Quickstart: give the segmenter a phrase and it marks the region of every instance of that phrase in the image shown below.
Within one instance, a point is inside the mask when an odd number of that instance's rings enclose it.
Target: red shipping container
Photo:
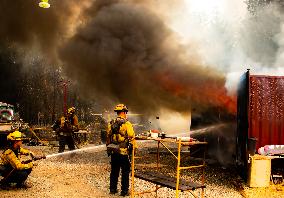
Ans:
[[[273,76],[253,75],[249,75],[248,98],[248,138],[253,138],[253,137],[257,139],[256,145],[256,149],[263,146],[268,145],[284,145],[284,76]]]

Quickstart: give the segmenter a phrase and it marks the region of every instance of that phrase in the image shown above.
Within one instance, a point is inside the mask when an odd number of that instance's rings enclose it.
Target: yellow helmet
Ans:
[[[16,140],[22,140],[22,133],[18,131],[15,131],[11,133],[7,136],[7,140],[15,141]]]
[[[120,104],[116,105],[116,107],[114,109],[115,112],[123,111],[124,112],[128,112],[128,109],[126,105],[122,104]]]
[[[39,7],[44,8],[49,8],[50,7],[50,3],[49,5],[48,0],[41,0],[40,4],[39,2]]]
[[[67,111],[68,114],[72,114],[75,113],[75,107],[70,107]]]

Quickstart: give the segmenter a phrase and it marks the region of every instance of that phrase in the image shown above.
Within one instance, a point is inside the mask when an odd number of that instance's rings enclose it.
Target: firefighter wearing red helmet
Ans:
[[[1,181],[1,187],[6,187],[10,186],[11,183],[16,183],[16,187],[30,187],[29,185],[25,183],[25,181],[31,172],[33,167],[33,163],[31,162],[25,164],[20,161],[20,155],[29,155],[34,158],[34,154],[30,151],[21,147],[22,145],[22,133],[18,131],[14,131],[7,136],[8,144],[8,146],[6,150],[2,153],[1,157],[1,161],[0,165],[2,170],[0,174],[4,177]]]
[[[129,181],[130,165],[130,161],[131,149],[136,148],[135,139],[135,135],[132,124],[128,121],[127,116],[128,108],[123,104],[119,104],[113,109],[117,114],[117,118],[111,121],[108,126],[107,133],[107,139],[106,143],[108,155],[111,156],[111,162],[110,185],[110,194],[114,194],[118,192],[117,190],[117,186],[120,169],[122,173],[121,182],[121,196],[125,196],[129,195]]]

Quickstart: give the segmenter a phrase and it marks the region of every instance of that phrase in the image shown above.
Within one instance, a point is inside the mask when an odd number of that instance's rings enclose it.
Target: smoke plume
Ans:
[[[112,105],[118,102],[126,103],[131,109],[143,112],[152,113],[163,108],[181,112],[190,110],[203,111],[212,107],[224,108],[230,112],[235,112],[236,104],[234,87],[240,74],[248,68],[252,71],[259,72],[267,70],[271,72],[282,71],[283,63],[283,15],[279,7],[275,4],[265,4],[260,8],[256,7],[254,13],[250,12],[246,3],[234,0],[229,3],[220,0],[201,4],[196,1],[169,1],[95,0],[83,0],[79,2],[74,0],[51,1],[50,9],[42,9],[38,7],[38,2],[33,0],[1,0],[0,5],[0,44],[3,49],[15,50],[18,54],[18,59],[27,65],[34,65],[29,63],[40,56],[46,61],[45,65],[59,65],[70,78],[80,86],[82,96],[98,101],[102,104]]]
[[[43,52],[44,56],[47,56],[49,60],[55,60],[57,56],[56,54],[57,48],[61,41],[71,36],[76,26],[81,21],[77,18],[80,14],[80,10],[87,6],[88,1],[84,0],[80,1],[80,5],[76,0],[53,1],[52,3],[53,9],[43,9],[38,6],[39,1],[31,0],[16,0],[12,1],[8,0],[2,0],[0,3],[0,21],[1,25],[0,34],[0,43],[2,47],[11,48],[15,50],[26,51],[36,48],[39,52]]]
[[[68,67],[67,74],[82,83],[88,91],[113,100],[119,102],[123,102],[131,106],[136,110],[146,112],[154,112],[158,110],[162,107],[179,111],[187,111],[191,108],[205,109],[209,106],[223,106],[231,102],[227,96],[224,87],[224,77],[214,70],[205,67],[200,64],[197,57],[187,60],[185,58],[185,46],[179,45],[172,32],[158,16],[142,5],[123,1],[108,1],[110,4],[105,4],[99,8],[96,2],[88,11],[89,14],[87,23],[77,29],[76,33],[60,50],[61,59]]]

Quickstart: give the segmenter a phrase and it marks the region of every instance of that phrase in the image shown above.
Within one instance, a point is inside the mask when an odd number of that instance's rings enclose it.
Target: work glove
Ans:
[[[32,163],[34,162],[31,162],[27,164],[28,166],[28,168],[32,168],[34,164]]]

